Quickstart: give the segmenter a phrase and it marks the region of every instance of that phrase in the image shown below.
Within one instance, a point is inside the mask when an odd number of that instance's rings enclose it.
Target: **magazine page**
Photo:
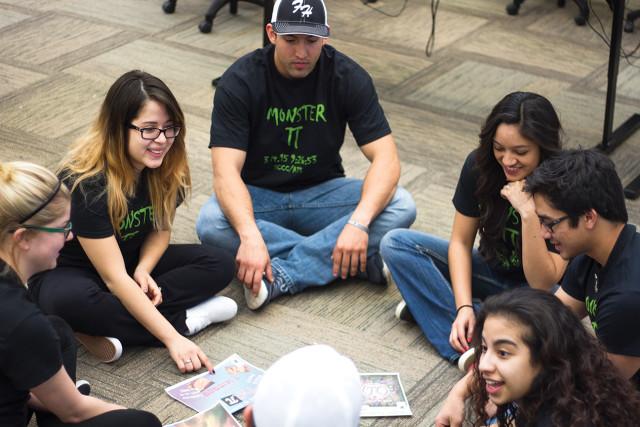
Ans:
[[[242,427],[237,421],[224,407],[221,403],[217,403],[213,408],[176,423],[164,426],[165,427]]]
[[[399,377],[399,373],[372,373],[370,374],[360,374],[362,389],[364,400],[361,412],[361,417],[402,416],[412,416],[411,410]]]
[[[233,413],[242,409],[248,405],[252,399],[264,371],[247,362],[236,353],[229,357],[215,366],[215,374],[206,372],[164,389],[170,396],[198,412],[202,412],[211,408],[220,401],[226,410]]]

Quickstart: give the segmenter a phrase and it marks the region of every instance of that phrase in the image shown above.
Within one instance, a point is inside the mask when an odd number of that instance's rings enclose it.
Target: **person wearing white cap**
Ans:
[[[327,345],[311,345],[296,350],[284,356],[277,361],[265,372],[254,397],[254,403],[245,409],[244,418],[246,427],[354,427],[358,426],[363,399],[358,371],[352,361]]]
[[[400,164],[395,143],[369,74],[354,61],[327,44],[330,32],[325,5],[322,0],[276,0],[271,21],[265,28],[271,44],[239,59],[224,73],[215,92],[210,141],[215,193],[201,209],[196,227],[199,238],[205,243],[220,245],[236,254],[237,277],[245,286],[245,298],[250,309],[258,309],[282,294],[295,294],[309,287],[326,285],[339,278],[358,277],[379,284],[387,284],[386,273],[378,249],[381,237],[389,230],[409,227],[415,219],[415,203],[407,191],[397,186],[400,173]],[[370,163],[364,179],[346,178],[340,153],[348,125],[358,146]]]

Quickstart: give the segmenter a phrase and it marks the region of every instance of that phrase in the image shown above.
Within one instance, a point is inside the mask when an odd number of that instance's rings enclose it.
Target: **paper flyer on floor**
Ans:
[[[407,399],[398,373],[370,373],[368,374],[360,374],[361,383],[364,400],[361,412],[361,417],[403,416],[411,416],[412,412]]]
[[[204,412],[202,412],[191,417],[173,424],[163,426],[165,427],[242,427],[231,414],[224,408],[220,402],[212,408]]]
[[[206,372],[164,389],[170,396],[198,412],[203,412],[213,407],[220,401],[223,407],[231,413],[235,413],[248,405],[253,397],[264,372],[263,370],[256,367],[245,360],[235,353],[215,366],[215,375]]]

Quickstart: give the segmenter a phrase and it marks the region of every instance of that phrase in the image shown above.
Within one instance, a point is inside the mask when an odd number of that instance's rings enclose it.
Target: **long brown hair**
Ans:
[[[514,92],[507,95],[495,105],[485,122],[479,135],[480,141],[477,151],[475,168],[478,173],[477,189],[475,193],[480,206],[480,252],[486,260],[491,261],[497,257],[498,249],[502,244],[504,225],[507,219],[506,208],[508,204],[500,195],[500,191],[506,183],[504,172],[496,160],[493,150],[494,139],[499,124],[517,124],[522,136],[539,146],[541,162],[561,151],[561,124],[552,104],[543,96],[529,92]]]
[[[542,368],[533,381],[527,394],[519,401],[517,407],[511,403],[498,406],[497,417],[499,426],[509,426],[515,416],[526,425],[533,423],[541,410],[548,410],[554,426],[591,427],[606,426],[635,427],[640,419],[640,393],[633,388],[631,382],[623,378],[609,360],[600,342],[560,300],[550,293],[526,287],[522,287],[494,295],[486,300],[478,317],[472,342],[481,358],[481,341],[484,324],[488,316],[505,318],[522,326],[524,331],[522,339],[530,350],[531,364]],[[485,406],[489,399],[478,363],[475,365],[471,389],[474,415],[473,426],[483,426],[486,419]]]
[[[191,182],[185,147],[185,122],[183,112],[171,91],[160,79],[144,71],[134,70],[126,73],[116,80],[108,91],[97,118],[86,135],[77,140],[58,168],[64,178],[73,182],[71,190],[82,189],[82,183],[103,173],[106,183],[109,216],[114,229],[119,233],[120,225],[127,212],[127,200],[135,195],[137,174],[128,156],[129,126],[150,99],[163,105],[174,124],[183,127],[166,155],[160,167],[148,170],[145,174],[153,211],[154,225],[157,230],[170,229],[175,215],[176,201],[185,199],[190,192]]]

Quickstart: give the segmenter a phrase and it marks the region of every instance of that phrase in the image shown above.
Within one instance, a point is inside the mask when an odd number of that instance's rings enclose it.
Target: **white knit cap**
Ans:
[[[327,345],[310,345],[296,350],[282,357],[267,370],[258,386],[254,399],[253,410],[255,427],[358,427],[360,413],[363,400],[359,374],[353,362]]]

